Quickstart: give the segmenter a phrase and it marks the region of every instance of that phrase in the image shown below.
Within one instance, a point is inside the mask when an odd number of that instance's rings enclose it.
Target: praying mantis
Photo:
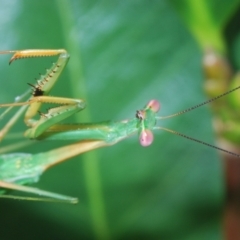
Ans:
[[[66,50],[62,49],[55,50],[51,49],[43,50],[34,49],[29,50],[2,51],[0,54],[13,54],[10,63],[18,59],[33,57],[42,57],[59,56],[57,61],[47,70],[45,74],[40,76],[35,85],[31,85],[33,89],[32,96],[26,101],[20,102],[21,98],[17,102],[6,104],[0,104],[0,108],[6,107],[7,109],[0,117],[6,114],[13,107],[21,107],[19,110],[0,132],[0,137],[3,138],[18,119],[23,112],[26,111],[24,120],[28,128],[24,134],[24,136],[31,139],[50,140],[64,139],[65,140],[75,140],[78,142],[60,148],[36,154],[22,153],[13,153],[0,155],[0,198],[7,198],[31,200],[53,201],[71,203],[77,203],[79,199],[72,197],[63,195],[31,187],[26,185],[39,181],[41,174],[49,168],[82,153],[99,148],[113,145],[133,135],[138,134],[140,144],[144,147],[151,145],[154,139],[153,130],[163,130],[189,139],[196,142],[206,145],[240,158],[240,155],[187,136],[178,132],[158,126],[157,123],[160,120],[180,115],[195,109],[224,96],[240,88],[239,86],[212,99],[172,115],[161,117],[156,114],[160,109],[160,105],[159,101],[154,99],[149,101],[143,109],[137,111],[134,118],[121,121],[108,121],[97,123],[61,124],[59,122],[80,111],[86,107],[85,100],[79,99],[49,96],[49,93],[57,81],[68,61],[70,56]],[[39,195],[42,196],[37,198],[7,195],[5,191],[11,189]],[[38,111],[43,103],[52,103],[59,106],[49,109],[46,114]],[[40,119],[35,119],[36,115],[40,115]]]

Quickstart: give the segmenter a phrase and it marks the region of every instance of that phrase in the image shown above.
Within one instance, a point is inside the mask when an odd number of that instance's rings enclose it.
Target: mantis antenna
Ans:
[[[156,127],[153,129],[157,129],[166,131],[179,136],[183,137],[192,141],[195,141],[196,142],[204,145],[221,151],[234,156],[238,158],[240,158],[240,155],[224,149],[211,144],[205,142],[188,136],[184,134],[178,132],[167,128],[161,127]]]
[[[156,117],[156,119],[161,120],[178,116],[186,113],[196,109],[197,108],[202,107],[202,106],[212,102],[233,92],[239,89],[240,89],[240,86],[237,87],[232,89],[224,93],[213,98],[203,102],[194,106],[181,111],[177,113],[166,116],[161,117],[161,116]],[[166,131],[171,133],[185,138],[207,146],[221,151],[234,156],[238,158],[240,158],[240,155],[224,149],[211,144],[205,142],[191,137],[173,130],[167,128],[161,127],[154,127],[154,129],[157,129]]]
[[[240,89],[240,86],[237,87],[232,89],[222,94],[217,96],[202,103],[196,105],[187,109],[181,111],[177,113],[170,115],[161,117],[157,117],[157,119],[165,119],[181,115],[182,114],[189,112],[195,109],[212,102],[216,100],[233,92],[239,89]]]

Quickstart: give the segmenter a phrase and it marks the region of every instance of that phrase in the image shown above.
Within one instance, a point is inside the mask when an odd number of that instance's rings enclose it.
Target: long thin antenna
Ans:
[[[185,138],[196,142],[207,146],[221,151],[234,156],[238,158],[240,158],[240,155],[229,151],[213,145],[202,141],[188,136],[183,134],[167,128],[161,127],[154,127],[154,129],[158,129],[166,131],[171,133]]]
[[[195,109],[209,103],[214,101],[216,100],[237,90],[240,89],[240,86],[239,86],[226,92],[220,95],[208,100],[204,102],[189,108],[174,114],[167,116],[160,117],[160,116],[155,118],[160,119],[162,119],[160,120],[170,118],[176,116],[178,116],[182,114],[186,113]]]

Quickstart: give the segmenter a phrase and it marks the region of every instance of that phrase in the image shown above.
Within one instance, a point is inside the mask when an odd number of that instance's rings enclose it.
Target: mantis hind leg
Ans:
[[[0,195],[0,198],[6,198],[24,200],[38,201],[53,202],[59,202],[70,203],[74,204],[78,203],[78,200],[79,199],[68,196],[63,195],[56,193],[51,192],[42,190],[41,189],[25,186],[19,185],[7,182],[1,181],[0,182],[0,186],[1,188],[15,190],[30,193],[42,196],[40,197],[28,197],[9,195]]]

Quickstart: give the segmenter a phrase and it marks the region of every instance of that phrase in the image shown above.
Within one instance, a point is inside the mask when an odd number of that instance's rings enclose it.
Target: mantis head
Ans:
[[[145,147],[146,147],[152,144],[154,138],[153,134],[151,130],[155,126],[156,122],[156,113],[159,111],[160,107],[160,103],[156,100],[150,100],[143,110],[141,110],[137,111],[136,116],[139,120],[139,140],[141,145]]]

